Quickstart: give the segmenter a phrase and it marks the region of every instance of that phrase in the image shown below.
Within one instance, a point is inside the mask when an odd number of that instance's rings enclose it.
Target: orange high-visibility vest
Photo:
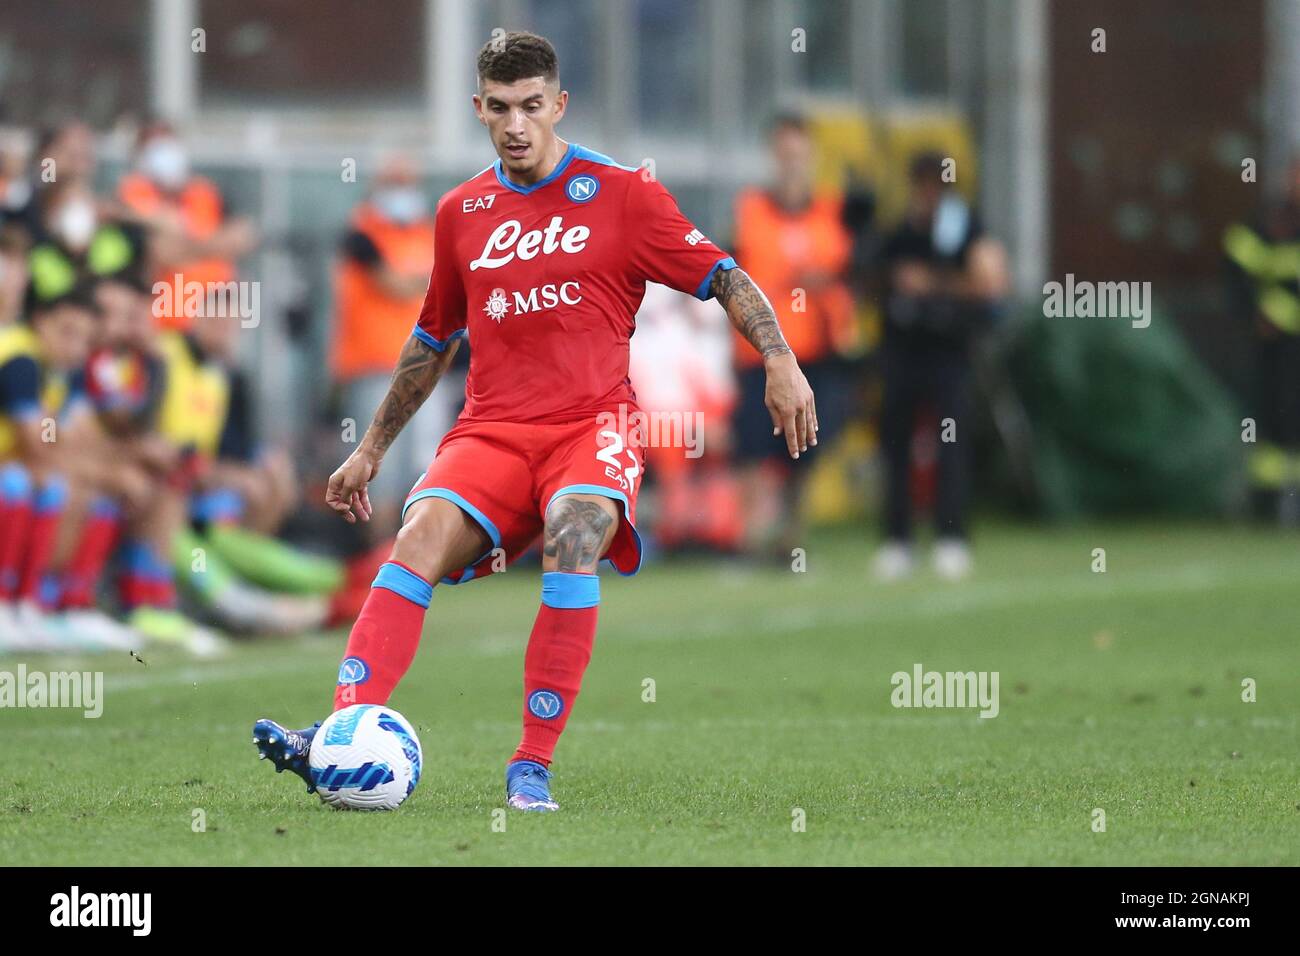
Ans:
[[[339,263],[336,272],[337,320],[335,326],[332,365],[336,378],[347,379],[368,374],[391,372],[402,347],[411,335],[423,302],[424,293],[395,299],[380,287],[371,269],[355,261],[345,260]],[[432,217],[426,217],[409,224],[398,224],[384,218],[369,203],[363,203],[354,213],[352,227],[369,238],[378,249],[382,260],[390,269],[403,274],[428,274],[432,269],[434,254],[434,226]]]
[[[224,217],[222,198],[215,185],[202,177],[192,177],[175,197],[165,194],[147,177],[137,173],[124,176],[119,185],[119,197],[131,210],[144,217],[154,216],[166,208],[180,213],[187,236],[201,241],[210,237],[223,225]],[[207,258],[161,267],[154,280],[174,288],[177,274],[181,275],[183,284],[197,282],[209,289],[208,283],[223,283],[236,280],[235,264],[225,259]],[[155,302],[160,327],[185,331],[192,323],[193,316],[185,311],[186,300],[197,301],[186,295],[172,294],[170,308],[163,308],[163,302]]]
[[[800,363],[810,363],[829,355],[837,343],[848,341],[854,320],[852,296],[842,280],[815,291],[800,287],[800,276],[810,271],[840,276],[848,264],[853,240],[841,220],[842,199],[835,195],[816,196],[806,209],[794,213],[783,210],[765,190],[753,188],[742,191],[737,199],[734,243],[736,260],[771,301],[785,338]],[[761,365],[762,357],[736,332],[736,362],[741,368]]]

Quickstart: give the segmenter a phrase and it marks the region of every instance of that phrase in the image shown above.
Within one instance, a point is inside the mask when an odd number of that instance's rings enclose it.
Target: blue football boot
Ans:
[[[311,778],[309,759],[311,744],[317,730],[321,725],[320,721],[303,730],[287,730],[273,720],[263,718],[256,721],[253,730],[253,741],[259,751],[259,759],[271,759],[278,774],[287,769],[300,776],[306,784],[309,793],[315,792],[316,788]]]
[[[506,786],[509,806],[518,810],[536,812],[546,812],[558,810],[560,806],[550,798],[549,781],[552,775],[545,767],[535,761],[518,760],[507,764],[506,773]]]

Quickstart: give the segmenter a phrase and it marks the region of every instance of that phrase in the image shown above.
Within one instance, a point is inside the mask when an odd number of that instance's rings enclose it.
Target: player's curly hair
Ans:
[[[477,56],[477,71],[480,84],[485,80],[509,84],[521,80],[539,76],[549,82],[558,79],[558,59],[554,48],[548,40],[533,33],[521,31],[512,31],[501,35],[495,36],[482,47]]]

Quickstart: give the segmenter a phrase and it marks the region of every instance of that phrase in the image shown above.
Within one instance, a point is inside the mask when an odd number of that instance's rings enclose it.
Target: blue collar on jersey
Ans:
[[[549,184],[561,175],[578,154],[581,148],[575,143],[570,143],[564,155],[551,174],[536,183],[526,186],[517,184],[509,180],[504,173],[502,161],[498,159],[493,165],[497,180],[501,185],[518,193],[526,195]]]

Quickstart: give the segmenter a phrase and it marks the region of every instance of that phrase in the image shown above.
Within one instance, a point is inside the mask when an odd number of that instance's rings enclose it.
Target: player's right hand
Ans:
[[[381,460],[367,451],[358,449],[330,476],[326,496],[326,504],[349,523],[355,523],[359,519],[369,522],[372,510],[368,494],[368,484],[378,473]]]

